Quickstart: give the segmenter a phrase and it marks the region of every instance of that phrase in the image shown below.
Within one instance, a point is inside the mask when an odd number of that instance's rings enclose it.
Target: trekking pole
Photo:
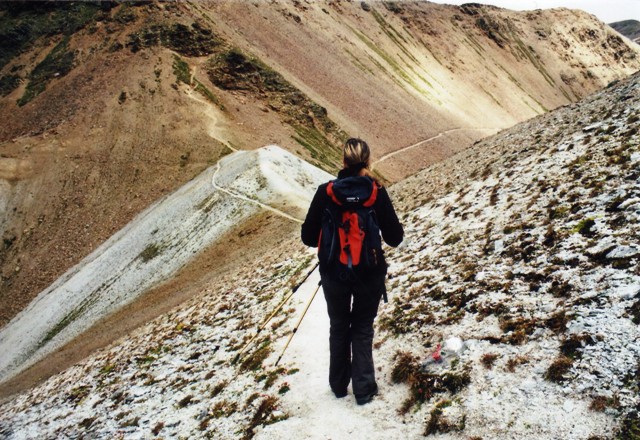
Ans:
[[[288,340],[275,364],[276,367],[283,356],[291,341],[294,335],[299,327],[307,312],[317,293],[321,285],[321,281],[319,281],[317,286],[311,298],[307,304],[301,316],[293,330]]]
[[[254,340],[258,337],[260,333],[267,325],[270,321],[281,309],[296,292],[315,270],[319,263],[316,263],[301,282],[293,288],[291,293],[284,298],[283,300],[269,316],[265,320],[258,329],[256,334],[245,344],[232,361],[232,364],[235,364],[246,350],[246,349],[250,347]]]

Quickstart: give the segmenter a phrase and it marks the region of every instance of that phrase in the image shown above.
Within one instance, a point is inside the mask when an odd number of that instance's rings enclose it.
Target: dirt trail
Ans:
[[[194,67],[190,78],[190,87],[186,91],[187,97],[199,103],[204,106],[203,114],[211,121],[207,126],[207,134],[212,138],[218,141],[233,151],[238,151],[238,149],[234,148],[229,141],[229,137],[230,130],[224,126],[222,119],[219,115],[219,111],[209,102],[198,96],[194,80],[197,71],[197,67]]]
[[[414,144],[407,146],[386,154],[381,157],[372,163],[373,165],[377,164],[405,151],[412,149],[442,137],[450,133],[461,131],[488,131],[494,134],[502,128],[464,128],[460,127],[451,129],[441,132],[434,136],[420,141]]]

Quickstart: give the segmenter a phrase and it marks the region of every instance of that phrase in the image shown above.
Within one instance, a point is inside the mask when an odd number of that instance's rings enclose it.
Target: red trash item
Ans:
[[[438,344],[434,353],[431,355],[435,362],[440,362],[442,361],[441,352],[441,344]]]

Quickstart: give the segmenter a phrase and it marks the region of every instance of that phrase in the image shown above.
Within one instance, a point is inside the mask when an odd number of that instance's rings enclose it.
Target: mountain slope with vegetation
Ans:
[[[379,423],[347,426],[322,418],[337,404],[345,418],[361,423],[360,408],[350,398],[335,401],[331,394],[312,396],[293,379],[311,369],[328,369],[328,352],[273,364],[300,309],[298,296],[279,313],[248,349],[241,351],[262,323],[310,269],[312,258],[295,237],[282,241],[260,264],[240,264],[235,272],[208,285],[189,302],[34,389],[2,403],[0,430],[6,438],[20,438],[34,434],[54,437],[79,435],[145,437],[277,438],[277,426],[289,423],[302,438],[309,426],[328,432],[340,426],[374,437],[445,435],[449,438],[546,439],[626,439],[638,437],[638,387],[640,274],[638,238],[640,215],[640,132],[640,73],[581,101],[511,128],[391,188],[407,232],[405,244],[390,251],[389,304],[381,306],[375,350],[381,394],[368,406],[384,424],[384,431],[373,430]],[[313,410],[300,414],[300,399],[313,399]],[[432,360],[438,344],[443,344],[441,363]],[[309,324],[297,337],[315,329]],[[444,176],[457,183],[441,184]]]
[[[0,38],[4,43],[0,49],[0,185],[0,325],[6,325],[38,295],[156,201],[166,196],[236,149],[252,150],[273,143],[332,173],[340,166],[339,145],[346,136],[359,135],[369,140],[378,156],[377,169],[390,183],[468,147],[475,140],[560,105],[564,105],[640,68],[639,49],[631,46],[592,16],[566,9],[521,13],[473,4],[457,7],[418,2],[305,2],[294,0],[270,2],[13,2],[0,4]],[[233,262],[217,243],[192,266],[147,292],[156,296],[136,309],[156,310],[157,303],[176,304],[170,297],[187,298],[216,276],[227,273]],[[239,224],[226,238],[238,244],[232,255],[262,255],[267,243],[277,242],[292,229],[268,220],[269,228],[258,228],[255,223]],[[120,322],[109,323],[115,336],[125,333]],[[245,230],[256,230],[249,240]]]

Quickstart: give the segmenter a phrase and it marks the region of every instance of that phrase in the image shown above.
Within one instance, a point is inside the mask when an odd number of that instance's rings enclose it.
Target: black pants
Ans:
[[[376,388],[375,373],[372,352],[373,334],[374,336],[373,324],[385,286],[385,275],[377,275],[376,276],[356,281],[338,281],[327,276],[322,276],[322,285],[327,305],[330,322],[330,361],[329,382],[332,390],[337,394],[344,394],[351,379],[353,392],[357,396],[369,394]]]

